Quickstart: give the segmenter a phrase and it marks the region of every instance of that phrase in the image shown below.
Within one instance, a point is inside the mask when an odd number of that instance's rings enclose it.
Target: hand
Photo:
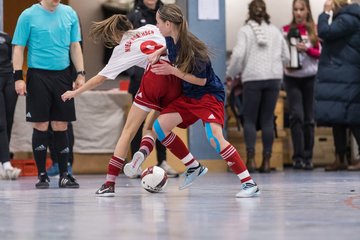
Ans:
[[[160,57],[160,53],[159,55],[157,52],[153,52],[155,53],[149,54],[148,59],[148,60],[151,65],[155,64],[159,61]]]
[[[75,84],[73,88],[76,89],[77,89],[84,85],[85,83],[85,78],[84,76],[79,74],[76,79],[75,82]]]
[[[333,0],[326,0],[324,4],[324,12],[328,12],[333,10]]]
[[[226,76],[226,85],[227,89],[231,89],[233,82],[233,78],[229,77],[231,76]]]
[[[76,91],[66,91],[65,93],[61,95],[61,97],[64,102],[68,100],[70,100],[76,96]]]
[[[177,69],[171,65],[163,61],[158,61],[160,62],[152,66],[151,71],[156,74],[159,75],[175,75],[175,72]]]
[[[307,47],[305,43],[303,42],[299,42],[301,43],[297,43],[296,46],[297,50],[300,52],[306,52],[308,48]]]
[[[26,88],[26,84],[24,80],[18,80],[16,81],[15,82],[15,90],[18,95],[23,96],[27,94]]]

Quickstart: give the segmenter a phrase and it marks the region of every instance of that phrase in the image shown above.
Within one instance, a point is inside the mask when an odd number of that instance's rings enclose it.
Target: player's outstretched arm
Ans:
[[[67,100],[69,100],[88,90],[90,90],[102,84],[107,78],[103,76],[99,75],[96,75],[79,88],[75,90],[70,91],[66,91],[61,97],[64,102]]]

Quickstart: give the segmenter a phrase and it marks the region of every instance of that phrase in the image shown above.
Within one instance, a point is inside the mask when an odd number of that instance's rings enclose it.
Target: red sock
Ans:
[[[147,135],[148,136],[144,136],[141,141],[140,145],[140,149],[145,150],[145,151],[148,157],[149,153],[150,154],[154,147],[155,141],[151,136]]]
[[[227,162],[227,164],[231,169],[239,178],[242,183],[252,181],[252,179],[248,171],[239,154],[233,145],[229,144],[225,149],[220,152],[221,157]]]
[[[114,156],[112,156],[109,162],[108,166],[108,170],[106,178],[106,184],[107,186],[112,185],[116,184],[115,183],[116,178],[122,170],[125,162],[125,159]]]
[[[180,159],[187,168],[196,167],[199,165],[199,164],[191,154],[186,146],[180,138],[172,132],[162,141],[163,145],[173,153],[176,157]]]

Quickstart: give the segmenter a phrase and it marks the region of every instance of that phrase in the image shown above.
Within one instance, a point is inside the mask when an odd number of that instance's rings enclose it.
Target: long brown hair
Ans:
[[[190,72],[198,66],[196,66],[195,55],[200,61],[207,62],[209,59],[209,51],[206,45],[190,32],[189,31],[187,22],[180,9],[177,5],[173,4],[166,4],[157,11],[161,20],[165,22],[168,21],[172,23],[177,27],[179,32],[178,41],[181,46],[177,54],[177,58],[175,63],[180,70],[184,72]]]
[[[118,45],[124,34],[128,31],[133,29],[132,25],[125,15],[116,14],[102,21],[98,22],[93,22],[92,26],[91,26],[89,35],[95,42],[102,41],[106,47],[111,48]]]
[[[265,21],[268,25],[270,22],[270,17],[266,10],[266,5],[264,1],[262,0],[253,0],[249,5],[249,16],[247,20],[245,21],[247,22],[251,20],[253,20],[259,24],[260,25],[262,21]]]
[[[307,14],[305,26],[309,36],[311,42],[314,46],[318,43],[318,39],[316,29],[315,23],[312,16],[312,13],[309,0],[293,0],[292,8],[294,9],[295,3],[298,2],[298,1],[303,3],[308,11],[308,16]],[[296,20],[294,15],[293,13],[293,18],[290,24],[291,28],[296,28]]]

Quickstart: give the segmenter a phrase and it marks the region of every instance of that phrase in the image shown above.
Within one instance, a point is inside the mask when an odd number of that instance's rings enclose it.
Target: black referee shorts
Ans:
[[[72,90],[73,80],[71,73],[70,68],[58,71],[29,68],[27,74],[27,85],[26,108],[26,120],[29,122],[37,122],[60,121],[68,122],[76,120],[74,101],[73,99],[63,102],[61,98],[61,95],[68,90]]]

